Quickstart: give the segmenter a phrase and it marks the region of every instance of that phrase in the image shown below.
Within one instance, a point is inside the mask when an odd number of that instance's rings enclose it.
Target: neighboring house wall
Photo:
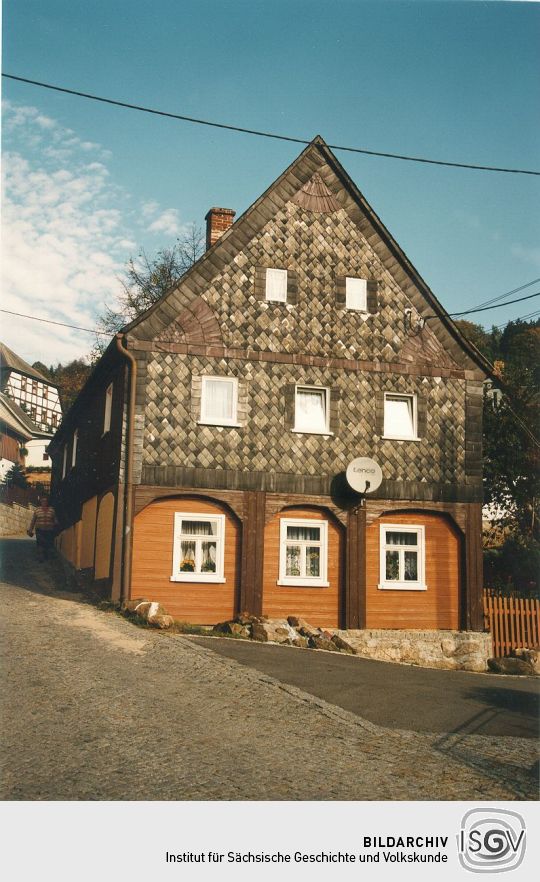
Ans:
[[[25,446],[28,451],[25,461],[26,466],[41,468],[50,468],[50,458],[47,452],[47,448],[51,438],[46,439],[39,439],[31,440],[25,443]]]
[[[122,517],[123,496],[121,459],[123,439],[125,384],[125,366],[113,352],[111,359],[104,361],[68,414],[49,448],[52,461],[51,496],[62,528],[57,543],[60,551],[76,569],[85,570],[96,582],[96,587],[104,593],[111,592],[115,565],[118,559],[115,535],[118,519]]]
[[[62,411],[57,387],[48,384],[40,380],[29,377],[11,369],[4,390],[30,417],[42,431],[55,430],[60,424],[62,417]]]
[[[8,462],[10,468],[14,463],[18,463],[22,460],[19,452],[22,445],[27,446],[27,443],[20,439],[11,435],[6,432],[2,432],[0,435],[0,455],[3,462]]]
[[[51,446],[51,454],[53,461],[53,473],[52,490],[59,510],[66,523],[71,523],[80,518],[83,503],[93,497],[104,493],[118,484],[120,471],[124,392],[124,365],[115,363],[95,381],[85,398],[80,398]],[[112,399],[110,403],[110,423],[105,427],[107,391],[112,385]],[[73,454],[74,443],[76,447],[75,462]]]

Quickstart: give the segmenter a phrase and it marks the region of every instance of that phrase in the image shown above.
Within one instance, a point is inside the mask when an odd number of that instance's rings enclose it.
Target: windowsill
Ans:
[[[242,424],[235,422],[220,422],[213,420],[200,420],[196,422],[199,425],[220,427],[237,428],[242,428]]]
[[[276,584],[280,586],[293,587],[320,588],[329,587],[330,583],[326,581],[303,579],[289,579],[285,578],[283,579],[279,579]]]
[[[398,582],[392,583],[379,583],[377,586],[379,590],[398,590],[419,591],[423,591],[427,590],[427,585],[422,583]]]
[[[181,575],[169,577],[171,582],[187,582],[210,583],[225,583],[226,581],[225,577],[211,576],[205,576],[201,574],[191,573],[187,573]]]
[[[383,435],[380,440],[388,440],[409,441],[418,442],[422,440],[422,438],[416,436],[412,437],[395,436],[389,435]]]
[[[294,428],[290,430],[297,434],[301,434],[320,435],[329,437],[335,434],[331,431],[327,430],[323,431],[314,430],[298,429]]]

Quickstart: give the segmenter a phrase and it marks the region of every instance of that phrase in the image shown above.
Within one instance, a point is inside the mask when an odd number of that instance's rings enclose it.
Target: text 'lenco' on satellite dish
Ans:
[[[346,472],[346,479],[350,487],[357,492],[362,494],[373,492],[380,486],[383,477],[381,468],[376,461],[366,457],[360,457],[351,461],[348,466]]]

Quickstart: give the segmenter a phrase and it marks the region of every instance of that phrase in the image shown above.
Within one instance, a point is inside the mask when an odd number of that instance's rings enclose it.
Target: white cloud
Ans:
[[[142,216],[145,218],[150,218],[154,216],[159,210],[159,203],[152,201],[148,201],[142,203]]]
[[[180,223],[178,210],[174,209],[165,209],[148,227],[149,232],[158,233],[163,233],[167,235],[174,236],[178,235],[181,231],[182,227]]]
[[[164,209],[156,202],[146,202],[134,213],[128,194],[112,182],[106,163],[110,153],[94,142],[79,138],[75,132],[60,125],[34,108],[4,102],[4,138],[8,151],[4,158],[4,194],[2,246],[2,272],[3,308],[91,329],[106,305],[112,305],[120,287],[119,277],[129,256],[137,250],[133,226],[139,226],[143,217],[145,230],[169,236],[177,234],[181,227],[177,209]],[[94,340],[93,335],[0,314],[2,339],[25,359],[49,363],[83,356],[91,350]]]

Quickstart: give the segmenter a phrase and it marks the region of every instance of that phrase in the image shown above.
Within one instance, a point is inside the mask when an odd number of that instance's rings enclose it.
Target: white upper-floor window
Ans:
[[[294,431],[310,433],[329,434],[329,405],[330,389],[323,387],[296,385],[295,390],[295,414]]]
[[[266,268],[266,300],[272,301],[287,302],[287,270],[271,268]]]
[[[384,396],[384,437],[392,439],[405,440],[417,438],[417,407],[416,396],[412,394],[402,394],[386,392]]]
[[[237,418],[238,394],[238,379],[231,377],[202,376],[201,405],[201,415],[200,422],[215,425],[238,425]]]
[[[346,289],[346,308],[350,310],[363,311],[367,311],[367,280],[354,277],[346,277],[345,283]]]

